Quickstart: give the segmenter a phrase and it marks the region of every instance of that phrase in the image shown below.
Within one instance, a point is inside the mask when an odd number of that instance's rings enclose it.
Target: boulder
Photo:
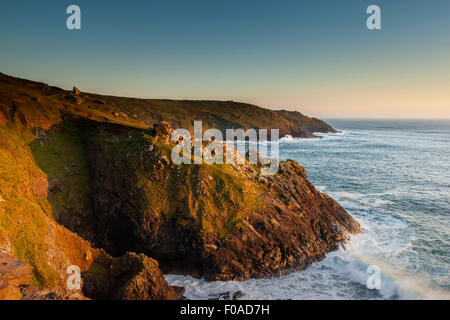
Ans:
[[[22,285],[26,285],[30,283],[32,275],[31,273],[33,268],[29,264],[7,255],[0,252],[0,282],[6,284],[18,286]]]
[[[154,129],[156,130],[156,136],[165,142],[169,142],[171,140],[171,136],[173,132],[173,130],[171,126],[168,122],[164,121],[161,122],[154,125]]]

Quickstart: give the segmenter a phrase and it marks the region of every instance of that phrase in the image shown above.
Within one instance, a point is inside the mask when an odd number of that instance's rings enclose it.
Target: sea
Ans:
[[[306,168],[309,180],[322,192],[330,196],[343,206],[363,226],[364,234],[353,236],[346,247],[330,253],[321,261],[315,263],[305,270],[281,276],[243,281],[216,281],[212,282],[181,275],[165,275],[169,284],[186,288],[186,297],[190,299],[208,299],[220,297],[222,293],[242,291],[245,295],[241,299],[259,300],[264,299],[359,299],[450,299],[450,120],[377,120],[327,119],[328,123],[340,132],[335,134],[317,134],[320,138],[310,139],[282,138],[279,144],[280,160],[294,159]]]

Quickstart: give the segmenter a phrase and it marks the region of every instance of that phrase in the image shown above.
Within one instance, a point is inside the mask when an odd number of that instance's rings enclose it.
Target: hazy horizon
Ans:
[[[349,0],[344,3],[331,3],[327,1],[284,1],[280,3],[260,1],[192,2],[135,1],[128,4],[120,3],[77,1],[82,13],[82,30],[70,31],[65,27],[66,11],[69,1],[47,1],[43,3],[0,0],[0,39],[2,46],[0,53],[0,72],[17,77],[44,82],[67,89],[76,86],[85,92],[150,99],[229,100],[244,102],[276,110],[295,110],[316,118],[436,119],[450,118],[450,20],[447,16],[450,11],[450,1],[438,0],[429,3],[422,1],[372,1]],[[366,8],[372,4],[380,5],[382,12],[382,30],[369,31],[366,27]]]

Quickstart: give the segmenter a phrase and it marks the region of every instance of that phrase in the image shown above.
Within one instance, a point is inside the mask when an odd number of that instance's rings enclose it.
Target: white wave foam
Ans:
[[[450,292],[436,286],[430,280],[407,271],[398,265],[393,265],[381,258],[380,251],[387,250],[369,235],[365,234],[351,239],[345,250],[340,249],[327,255],[323,261],[314,264],[307,269],[284,276],[265,279],[252,279],[240,282],[234,281],[220,281],[208,282],[203,279],[196,279],[188,276],[172,275],[166,275],[166,279],[170,285],[182,286],[186,288],[186,296],[190,299],[208,299],[218,297],[221,293],[243,291],[246,295],[242,298],[251,300],[268,299],[402,299],[450,299]],[[381,290],[369,290],[366,286],[368,276],[366,272],[369,265],[377,265],[381,271]]]
[[[330,192],[329,195],[334,199],[338,201],[343,201],[348,200],[361,198],[363,195],[358,193],[342,192]]]

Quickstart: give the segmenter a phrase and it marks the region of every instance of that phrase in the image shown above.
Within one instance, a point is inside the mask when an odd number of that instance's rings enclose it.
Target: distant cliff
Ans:
[[[17,91],[21,88],[33,88],[39,90],[43,94],[63,103],[71,102],[77,105],[83,106],[87,113],[93,113],[104,112],[113,117],[126,118],[131,121],[137,121],[144,125],[149,126],[164,120],[170,123],[173,128],[181,128],[192,129],[194,120],[202,120],[204,129],[215,128],[220,130],[241,128],[268,129],[279,129],[281,137],[285,135],[290,135],[294,137],[313,137],[313,132],[328,133],[336,132],[331,126],[321,120],[309,117],[295,111],[276,111],[249,104],[231,101],[183,100],[142,99],[108,96],[86,93],[82,94],[83,98],[79,98],[79,91],[73,96],[67,91],[41,83],[10,77],[0,73],[0,78],[4,84],[12,85],[9,90]],[[3,118],[0,114],[0,122]]]
[[[313,132],[328,133],[336,132],[331,126],[320,120],[306,116],[297,111],[275,111],[244,103],[230,101],[182,100],[164,100],[127,98],[86,94],[85,96],[91,100],[103,103],[103,108],[126,116],[131,119],[140,121],[150,126],[163,120],[169,122],[173,128],[185,128],[192,131],[193,120],[202,120],[204,129],[217,128],[223,132],[227,129],[249,128],[260,129],[280,129],[280,137],[287,135],[304,138],[313,137]]]

